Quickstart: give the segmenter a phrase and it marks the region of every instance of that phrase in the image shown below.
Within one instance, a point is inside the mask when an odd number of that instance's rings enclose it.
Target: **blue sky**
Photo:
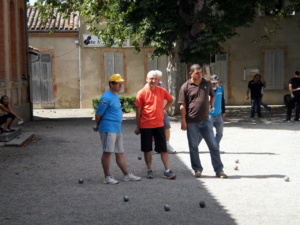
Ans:
[[[33,5],[36,1],[37,0],[29,0],[30,5]]]

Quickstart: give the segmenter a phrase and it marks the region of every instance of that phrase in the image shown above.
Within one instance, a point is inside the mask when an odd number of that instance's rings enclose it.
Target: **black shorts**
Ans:
[[[16,117],[12,114],[10,113],[6,113],[8,114],[2,115],[0,117],[0,125],[5,123],[8,118],[16,119],[14,118]]]
[[[166,142],[165,131],[164,127],[160,127],[156,128],[142,128],[140,129],[141,135],[141,151],[144,152],[150,152],[154,149],[152,149],[152,143],[154,137],[155,145],[155,151],[158,152],[167,152],[167,147]]]

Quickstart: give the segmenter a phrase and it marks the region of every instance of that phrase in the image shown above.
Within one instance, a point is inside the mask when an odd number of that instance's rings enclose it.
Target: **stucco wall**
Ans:
[[[79,65],[79,45],[75,44],[75,41],[78,40],[78,34],[59,34],[59,33],[52,35],[48,33],[29,33],[29,45],[38,49],[42,52],[52,53],[52,65],[53,83],[55,104],[55,108],[80,108],[80,88]]]
[[[264,93],[263,101],[268,104],[283,104],[283,95],[288,93],[287,87],[289,80],[294,74],[295,70],[300,70],[299,58],[300,46],[300,37],[299,39],[300,30],[298,26],[299,16],[298,14],[290,19],[280,22],[281,30],[278,30],[276,34],[271,36],[271,41],[262,40],[254,44],[253,41],[263,34],[264,24],[272,24],[271,19],[266,17],[258,17],[251,28],[242,28],[238,30],[240,35],[233,38],[224,44],[224,48],[229,49],[229,93],[228,104],[233,105],[246,105],[250,104],[250,100],[245,100],[247,86],[249,79],[243,80],[243,69],[249,67],[259,68],[263,78],[264,76],[264,62],[263,49],[281,48],[285,49],[284,85],[284,89],[280,90],[272,90],[268,89],[268,83]]]
[[[81,49],[82,65],[81,63],[82,81],[82,108],[90,108],[92,103],[92,99],[100,96],[106,89],[105,87],[107,83],[104,78],[104,56],[103,56],[105,52],[122,52],[124,55],[123,59],[124,61],[124,74],[121,74],[125,80],[124,85],[125,90],[124,93],[120,93],[121,95],[126,96],[136,96],[136,93],[144,86],[147,70],[145,70],[145,65],[147,65],[145,56],[146,52],[150,49],[142,49],[141,53],[135,54],[133,48],[124,48],[120,49],[116,48],[98,48],[84,47]]]

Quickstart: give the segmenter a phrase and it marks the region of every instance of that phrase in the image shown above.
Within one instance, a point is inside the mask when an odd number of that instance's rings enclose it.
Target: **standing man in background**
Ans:
[[[218,76],[214,74],[215,75],[212,75],[210,80],[212,84],[213,89],[215,93],[214,107],[213,108],[209,114],[210,121],[212,122],[213,128],[214,126],[216,131],[215,138],[215,139],[218,145],[219,150],[220,148],[220,142],[223,136],[223,127],[224,123],[223,119],[225,116],[225,101],[223,88],[219,85],[219,80]]]
[[[249,99],[249,94],[251,91],[251,107],[250,118],[254,118],[255,112],[257,112],[258,117],[261,117],[261,110],[262,88],[266,87],[265,86],[265,84],[262,80],[261,82],[261,75],[259,74],[255,74],[253,80],[249,81],[247,90],[246,95],[246,99]]]

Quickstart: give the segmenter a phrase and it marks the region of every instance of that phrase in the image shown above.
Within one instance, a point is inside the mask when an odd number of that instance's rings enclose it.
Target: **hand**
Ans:
[[[93,131],[96,132],[98,131],[98,126],[96,125],[93,126]]]
[[[184,131],[188,130],[187,129],[187,123],[185,122],[181,122],[181,129]]]
[[[139,135],[140,133],[140,129],[141,128],[137,127],[134,132],[135,132],[136,135]]]
[[[247,101],[249,98],[249,96],[246,96]]]

